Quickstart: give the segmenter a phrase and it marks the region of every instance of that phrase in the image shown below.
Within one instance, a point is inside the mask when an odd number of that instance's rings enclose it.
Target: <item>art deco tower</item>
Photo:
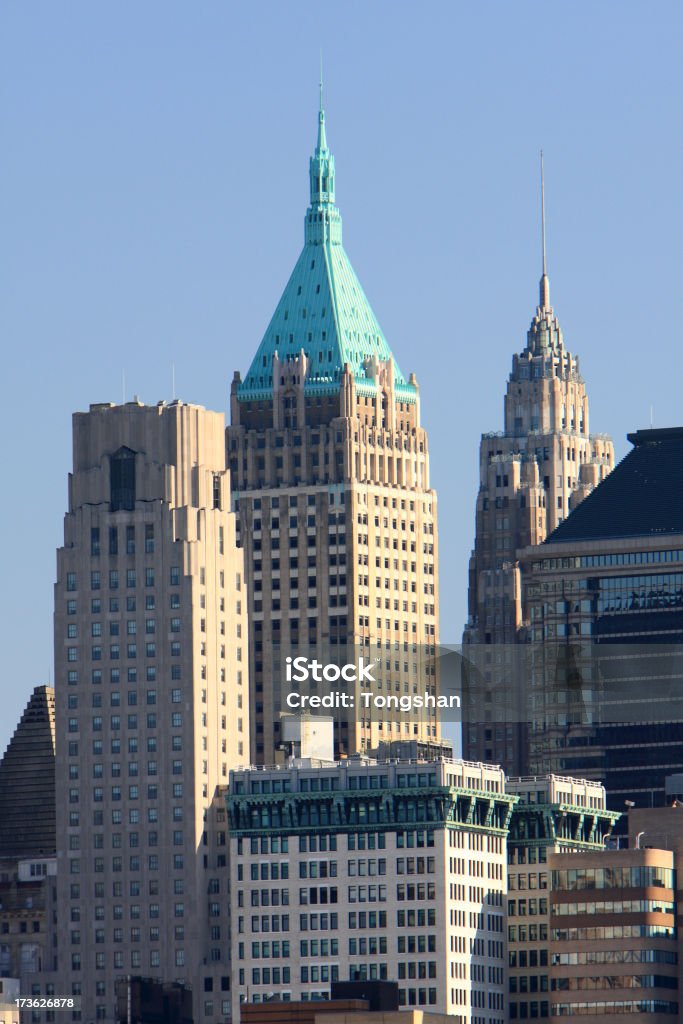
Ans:
[[[430,486],[427,436],[420,424],[419,390],[414,376],[403,377],[343,247],[341,214],[335,204],[335,162],[327,144],[321,95],[316,149],[310,161],[310,204],[306,213],[304,247],[244,380],[236,373],[231,388],[231,425],[227,431],[227,452],[248,575],[252,685],[252,756],[259,762],[272,762],[278,742],[284,657],[296,649],[322,653],[345,647],[383,661],[391,693],[405,692],[422,652],[437,643],[438,603],[436,497]],[[371,748],[384,739],[437,740],[437,718],[427,715],[419,723],[403,713],[393,719],[359,711],[337,724],[337,750],[345,753]]]
[[[129,974],[191,983],[195,994],[194,1020],[204,1021],[203,993],[228,991],[225,830],[214,798],[233,767],[248,763],[247,624],[242,552],[238,549],[225,460],[223,415],[180,402],[149,407],[134,402],[121,406],[97,405],[74,417],[74,458],[62,547],[58,550],[55,592],[55,655],[59,993],[82,996],[82,1021],[114,1021],[116,979]]]
[[[542,273],[539,289],[539,301],[522,353],[515,354],[504,400],[504,431],[482,434],[480,449],[480,484],[477,498],[475,545],[470,559],[468,617],[463,639],[464,645],[508,645],[517,643],[522,620],[521,582],[517,550],[541,543],[614,467],[613,441],[605,434],[590,434],[588,398],[577,358],[567,350],[556,314],[551,305],[546,263],[544,182],[542,172]],[[488,718],[482,723],[469,722],[462,731],[465,757],[502,763],[512,775],[524,772],[524,742],[515,726],[495,725]]]

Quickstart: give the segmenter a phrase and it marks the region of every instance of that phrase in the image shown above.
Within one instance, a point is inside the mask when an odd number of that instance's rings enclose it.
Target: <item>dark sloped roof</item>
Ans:
[[[0,763],[0,858],[25,857],[54,854],[56,847],[55,818],[55,750],[54,691],[51,687],[39,686],[34,691]]]
[[[675,428],[642,430],[627,436],[635,447],[547,539],[548,544],[567,542],[683,533],[683,427]]]

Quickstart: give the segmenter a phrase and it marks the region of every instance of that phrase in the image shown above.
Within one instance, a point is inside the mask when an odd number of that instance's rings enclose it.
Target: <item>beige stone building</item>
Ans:
[[[279,1000],[313,1002],[328,998],[334,981],[397,981],[401,1009],[450,1014],[455,1024],[504,1024],[506,1017],[506,944],[505,939],[506,839],[514,797],[505,793],[505,778],[501,768],[450,759],[382,762],[360,757],[338,762],[301,759],[283,768],[256,767],[231,772],[229,804],[233,987],[233,1021],[238,1022],[241,1004]]]
[[[250,662],[253,684],[252,751],[255,762],[272,763],[279,744],[285,657],[296,653],[328,661],[379,660],[384,696],[435,690],[436,674],[429,661],[438,641],[438,556],[436,496],[430,485],[427,435],[421,424],[419,390],[413,374],[408,380],[401,372],[342,246],[340,213],[334,203],[334,160],[326,144],[324,112],[320,109],[317,147],[310,163],[311,202],[305,218],[305,245],[245,379],[236,373],[231,392],[231,422],[226,439],[233,494],[246,561],[250,607]],[[410,717],[372,708],[366,713],[337,714],[337,750],[343,754],[375,747],[382,741],[415,738],[435,745],[440,728],[434,710]]]
[[[606,435],[590,433],[588,396],[577,357],[567,350],[556,314],[550,303],[549,280],[546,272],[544,239],[543,270],[539,290],[539,302],[522,352],[514,355],[504,403],[504,430],[482,435],[480,450],[480,482],[476,505],[475,542],[469,569],[468,621],[464,633],[465,655],[469,645],[499,645],[499,678],[503,678],[502,646],[516,644],[522,624],[522,585],[517,557],[518,549],[540,544],[614,467],[613,441]],[[472,707],[463,735],[463,750],[469,758],[500,762],[510,774],[526,774],[526,733],[520,720],[496,723],[492,708]]]
[[[199,992],[228,990],[227,935],[221,933],[220,919],[227,906],[224,810],[217,810],[216,794],[227,784],[229,769],[248,762],[249,719],[246,596],[242,553],[236,548],[236,523],[230,505],[223,416],[179,401],[148,408],[136,401],[122,406],[96,405],[73,417],[73,463],[62,547],[58,550],[55,595],[55,652],[59,993],[81,995],[83,1008],[72,1019],[113,1021],[116,978],[131,973],[190,983],[196,992],[195,1021],[203,1020]]]

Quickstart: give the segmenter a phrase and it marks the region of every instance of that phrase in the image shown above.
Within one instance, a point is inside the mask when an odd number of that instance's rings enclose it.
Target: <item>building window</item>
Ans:
[[[133,511],[135,503],[135,453],[127,447],[122,447],[110,458],[110,484],[111,502],[110,507],[112,512],[121,510],[126,511]]]

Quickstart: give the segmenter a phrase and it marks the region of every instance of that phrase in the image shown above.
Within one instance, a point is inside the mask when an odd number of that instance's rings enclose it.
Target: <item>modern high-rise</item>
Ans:
[[[287,656],[297,652],[326,660],[381,659],[385,694],[409,693],[419,677],[421,688],[435,689],[434,666],[420,661],[434,651],[438,638],[438,569],[436,496],[430,485],[427,435],[420,422],[420,396],[415,376],[404,377],[342,245],[342,219],[335,202],[335,162],[327,144],[325,114],[320,104],[316,150],[310,161],[310,203],[305,218],[304,247],[244,379],[236,372],[231,389],[231,423],[226,435],[234,508],[239,513],[240,537],[245,552],[250,620],[249,654],[253,688],[252,755],[256,763],[272,763],[280,740],[281,685]],[[339,714],[336,751],[346,753],[374,748],[382,741],[401,739],[438,740],[439,726],[433,709],[418,716],[394,715],[375,712]]]
[[[551,876],[551,931],[550,1012],[552,1017],[578,1018],[590,1024],[607,1016],[613,1019],[648,1021],[652,1024],[680,1019],[680,987],[679,968],[677,858],[673,848],[641,848],[638,843],[631,849],[551,854],[547,860]]]
[[[541,543],[610,471],[614,461],[613,443],[606,434],[590,434],[588,396],[577,358],[566,348],[559,322],[550,301],[549,281],[546,270],[545,217],[543,204],[543,263],[538,305],[522,352],[514,355],[504,403],[504,429],[482,435],[480,449],[480,482],[476,505],[475,541],[469,568],[468,619],[463,639],[465,657],[469,645],[515,645],[522,622],[521,580],[517,555],[518,549]],[[484,708],[469,709],[464,707],[463,749],[466,757],[502,763],[510,774],[526,774],[524,724],[518,721],[497,727]]]
[[[523,617],[528,638],[529,694],[533,703],[528,747],[530,764],[535,771],[579,775],[605,783],[610,808],[623,812],[625,799],[642,808],[666,804],[665,777],[679,771],[683,760],[683,510],[680,497],[683,474],[683,428],[641,430],[629,435],[633,448],[571,516],[543,543],[519,552],[524,582]]]
[[[195,1022],[204,1019],[200,993],[228,991],[227,935],[220,932],[221,912],[227,911],[225,826],[214,800],[234,766],[248,763],[249,716],[246,596],[242,553],[237,546],[225,459],[224,416],[180,401],[149,407],[135,401],[121,406],[95,405],[73,419],[73,463],[62,547],[58,550],[55,595],[55,659],[59,994],[81,996],[82,1008],[71,1019],[87,1021],[114,1021],[116,979],[131,974],[190,983],[196,993]]]
[[[505,792],[505,775],[499,767],[448,759],[382,762],[365,758],[352,758],[339,762],[299,758],[287,767],[257,767],[231,772],[228,806],[229,819],[234,1022],[242,1003],[327,999],[333,981],[397,981],[401,1008],[452,1014],[455,1024],[503,1024],[506,1020],[506,943],[505,939],[506,839],[514,797]]]

